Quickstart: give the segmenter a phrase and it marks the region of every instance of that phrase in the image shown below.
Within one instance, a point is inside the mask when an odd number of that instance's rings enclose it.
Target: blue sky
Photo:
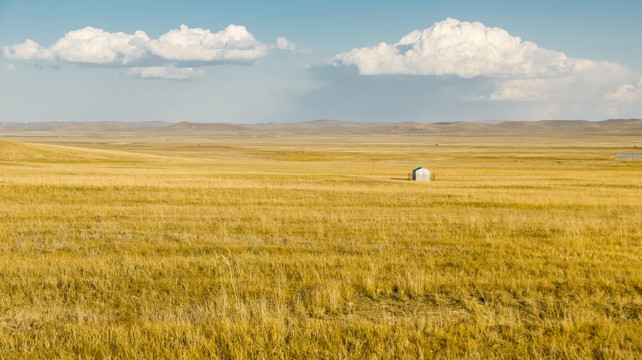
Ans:
[[[0,103],[2,121],[161,121],[230,122],[304,121],[322,118],[358,121],[417,121],[577,119],[596,119],[642,117],[642,31],[638,31],[642,2],[636,1],[338,1],[116,1],[62,1],[0,0]]]

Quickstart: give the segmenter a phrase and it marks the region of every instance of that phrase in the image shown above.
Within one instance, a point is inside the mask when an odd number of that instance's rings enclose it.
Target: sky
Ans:
[[[642,1],[546,0],[533,1],[499,0],[475,1],[452,0],[288,1],[174,1],[0,0],[0,122],[79,121],[139,121],[261,123],[332,119],[352,121],[427,122],[451,121],[642,118],[642,32],[639,28]]]

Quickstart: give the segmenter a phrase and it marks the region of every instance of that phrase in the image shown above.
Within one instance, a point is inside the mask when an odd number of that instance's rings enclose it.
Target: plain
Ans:
[[[207,358],[236,359],[369,358],[593,358],[632,359],[642,357],[642,162],[613,160],[616,153],[632,150],[631,138],[619,136],[519,136],[402,136],[203,138],[171,136],[136,138],[80,138],[36,137],[0,142],[0,358]],[[421,165],[437,173],[435,182],[419,183],[406,180],[409,170]]]

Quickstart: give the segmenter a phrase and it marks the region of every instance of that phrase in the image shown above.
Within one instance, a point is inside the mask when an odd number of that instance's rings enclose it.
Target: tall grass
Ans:
[[[170,142],[150,139],[118,147],[94,141],[78,141],[74,147],[0,142],[0,353],[2,358],[207,358],[236,359],[287,358],[639,358],[642,354],[642,167],[635,162],[614,162],[619,140],[568,139],[564,146],[552,147],[552,139],[440,139],[383,137],[346,139],[174,139]],[[421,165],[437,172],[437,182],[419,183],[403,180],[408,170]]]

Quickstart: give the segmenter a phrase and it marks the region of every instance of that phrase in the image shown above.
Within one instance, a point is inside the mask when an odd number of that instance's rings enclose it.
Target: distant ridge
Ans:
[[[318,119],[319,120],[315,120],[304,122],[299,123],[302,124],[306,124],[312,126],[328,127],[329,126],[347,126],[359,123],[340,120],[336,120]]]
[[[320,119],[311,121],[287,123],[279,123],[275,122],[250,124],[181,122],[177,123],[159,122],[54,122],[32,123],[0,123],[0,137],[41,136],[73,136],[104,137],[125,136],[129,137],[146,136],[252,137],[297,136],[375,136],[390,135],[427,136],[463,136],[554,135],[577,136],[581,135],[642,136],[642,119],[611,119],[602,121],[566,120],[514,121],[444,122],[427,123],[419,122],[354,122],[339,120]]]

